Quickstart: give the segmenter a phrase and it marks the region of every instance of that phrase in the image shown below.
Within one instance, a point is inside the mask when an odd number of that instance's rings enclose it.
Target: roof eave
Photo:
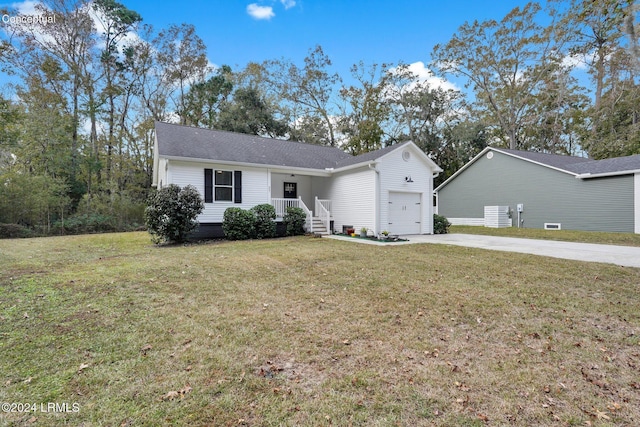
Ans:
[[[564,169],[554,166],[526,158],[521,156],[501,150],[497,148],[490,147],[490,148],[503,154],[529,162],[541,166],[561,172],[566,173],[575,177],[579,175],[579,174],[570,171],[566,169]]]
[[[302,174],[318,176],[331,176],[331,171],[324,169],[306,168],[280,165],[264,164],[245,162],[232,161],[211,159],[176,156],[169,156],[159,156],[169,160],[183,161],[195,163],[205,163],[222,165],[270,169],[274,172],[290,173],[294,172]]]
[[[368,160],[370,161],[366,161],[353,164],[337,168],[326,168],[325,170],[329,171],[331,173],[337,173],[346,171],[363,167],[373,164],[377,164],[377,160]]]
[[[636,174],[640,173],[640,169],[633,170],[618,171],[598,173],[594,174],[590,173],[585,173],[576,175],[576,179],[589,179],[606,177],[617,176]]]

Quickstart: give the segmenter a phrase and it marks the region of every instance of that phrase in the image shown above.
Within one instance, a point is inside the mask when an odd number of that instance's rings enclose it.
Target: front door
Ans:
[[[297,183],[285,182],[284,183],[284,198],[296,199],[298,198],[297,191]]]

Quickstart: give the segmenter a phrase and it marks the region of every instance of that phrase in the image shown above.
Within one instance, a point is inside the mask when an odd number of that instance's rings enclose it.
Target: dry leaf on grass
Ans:
[[[171,401],[177,399],[182,399],[184,396],[192,391],[192,387],[188,385],[185,386],[185,387],[178,391],[170,391],[165,394],[162,398],[163,401]]]

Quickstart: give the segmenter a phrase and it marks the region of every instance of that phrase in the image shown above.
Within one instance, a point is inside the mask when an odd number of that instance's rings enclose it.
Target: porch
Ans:
[[[331,212],[332,208],[332,204],[331,200],[325,199],[319,199],[316,195],[314,202],[313,210],[309,209],[301,197],[293,198],[271,198],[271,204],[275,207],[277,221],[282,221],[286,212],[288,207],[293,207],[300,208],[306,213],[305,231],[309,233],[325,234],[323,235],[331,234],[331,225],[333,218]]]

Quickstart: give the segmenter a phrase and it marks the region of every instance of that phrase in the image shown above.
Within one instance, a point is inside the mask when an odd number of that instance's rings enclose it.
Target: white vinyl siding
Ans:
[[[358,232],[363,227],[376,231],[375,216],[375,172],[367,167],[360,169],[339,173],[334,176],[329,186],[329,191],[328,198],[332,200],[333,209],[332,214],[334,218],[334,230],[341,231],[343,225],[353,225]]]
[[[376,166],[380,172],[380,228],[392,232],[389,222],[393,222],[390,216],[390,193],[414,193],[420,195],[421,216],[420,221],[421,225],[418,234],[433,234],[433,205],[432,201],[433,185],[433,173],[429,166],[422,160],[420,155],[412,146],[391,152]],[[410,156],[408,162],[402,158],[402,154],[405,150],[409,150]],[[405,181],[409,176],[413,182]]]
[[[266,169],[242,167],[234,167],[227,165],[220,165],[203,163],[181,162],[172,160],[170,163],[168,182],[176,184],[182,187],[190,184],[196,187],[204,200],[204,168],[214,169],[214,175],[216,170],[238,170],[242,171],[242,203],[233,203],[233,201],[215,201],[212,203],[205,203],[205,209],[203,213],[198,216],[198,221],[202,223],[222,223],[224,211],[229,207],[238,207],[244,209],[248,209],[256,205],[266,203],[270,203],[270,198],[268,186],[268,173]]]

